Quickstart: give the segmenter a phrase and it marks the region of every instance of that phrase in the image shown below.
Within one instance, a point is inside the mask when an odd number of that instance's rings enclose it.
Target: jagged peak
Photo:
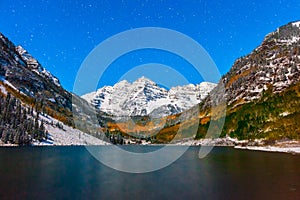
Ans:
[[[144,76],[141,76],[141,77],[132,82],[132,83],[126,80],[125,79],[118,82],[112,86],[108,86],[106,85],[101,88],[100,88],[96,91],[101,91],[101,89],[106,88],[112,88],[128,86],[143,83],[143,84],[150,83],[150,85],[157,85],[157,83],[148,78]],[[216,86],[217,84],[209,82],[205,82],[205,81],[198,84],[192,84],[192,83],[184,85],[180,85],[172,87],[174,90],[174,88],[189,87],[201,87],[212,86]]]
[[[202,82],[198,85],[204,86],[209,85],[215,85],[216,86],[218,84],[210,82],[204,82],[206,81]]]
[[[192,88],[198,89],[207,87],[212,88],[216,86],[217,85],[216,83],[206,82],[201,82],[198,84],[194,84],[190,83],[185,85],[180,85],[171,87],[169,90],[167,90],[164,88],[158,86],[157,83],[148,78],[144,76],[141,77],[131,83],[128,81],[124,79],[111,86],[110,85],[106,85],[100,88],[93,92],[87,94],[96,93],[101,93],[104,91],[111,91],[118,88],[127,87],[131,86],[140,85],[140,83],[144,83],[142,84],[145,85],[145,88],[147,84],[145,83],[150,83],[150,85],[154,85],[167,92],[168,91],[177,90],[177,89]],[[85,96],[84,94],[83,96]]]
[[[120,81],[113,86],[115,87],[122,87],[130,85],[130,84],[127,80],[124,80]]]
[[[113,86],[106,86],[98,89],[96,93],[91,93],[81,96],[85,99],[101,110],[117,116],[122,115],[126,116],[133,115],[148,115],[153,112],[156,115],[163,116],[177,113],[190,108],[204,99],[216,84],[205,82],[196,85],[194,84],[190,84],[182,86],[172,87],[169,91],[144,76],[143,76],[131,83],[126,80],[123,80],[117,83]]]
[[[133,82],[133,84],[140,83],[144,83],[157,84],[148,78],[144,76],[143,76],[139,78]]]

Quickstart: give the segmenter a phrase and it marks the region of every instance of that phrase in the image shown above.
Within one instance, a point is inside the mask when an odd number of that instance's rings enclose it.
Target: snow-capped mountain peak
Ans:
[[[300,21],[295,21],[297,22],[293,22],[292,25],[295,26],[299,27],[300,29]]]
[[[173,87],[169,91],[164,88],[160,87],[153,81],[143,76],[131,83],[125,80],[119,82],[112,86],[105,86],[99,89],[95,92],[89,93],[81,96],[96,107],[103,111],[116,116],[125,116],[150,115],[154,117],[160,117],[178,113],[188,109],[197,104],[208,95],[208,94],[216,85],[212,83],[204,82],[197,85],[189,84],[189,85]]]
[[[156,83],[149,79],[144,76],[143,76],[139,78],[132,83],[135,84],[144,84],[157,85]]]
[[[131,84],[126,80],[123,80],[115,84],[115,87],[125,87]],[[108,87],[110,87],[109,85]]]

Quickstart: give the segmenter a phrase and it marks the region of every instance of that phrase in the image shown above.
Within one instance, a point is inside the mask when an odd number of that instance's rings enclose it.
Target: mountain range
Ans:
[[[247,139],[266,138],[270,140],[285,139],[300,139],[299,119],[300,115],[300,21],[289,23],[266,35],[262,43],[249,54],[236,60],[228,73],[222,76],[218,84],[204,82],[196,85],[179,86],[166,90],[147,78],[142,77],[132,83],[124,80],[112,86],[106,86],[84,96],[80,97],[65,90],[61,85],[58,79],[48,71],[31,55],[24,48],[15,45],[0,33],[0,112],[0,134],[2,142],[20,144],[20,138],[26,138],[26,143],[33,143],[39,140],[50,140],[45,133],[44,125],[54,141],[54,132],[60,131],[51,127],[62,127],[59,123],[63,123],[66,130],[73,130],[75,126],[74,119],[76,118],[76,128],[82,131],[98,137],[103,137],[98,131],[99,127],[95,123],[90,114],[96,107],[98,121],[106,134],[116,134],[125,135],[129,132],[138,132],[135,128],[120,129],[121,125],[114,117],[127,116],[134,118],[139,127],[145,126],[156,129],[161,120],[167,121],[156,136],[154,142],[166,142],[171,140],[180,128],[187,131],[191,128],[187,125],[182,127],[182,114],[188,113],[190,108],[198,106],[200,111],[194,120],[198,120],[199,124],[197,134],[193,136],[197,139],[204,138],[211,121],[216,119],[211,119],[211,109],[213,99],[226,98],[227,105],[225,122],[221,136],[229,136],[241,139]],[[225,87],[225,95],[221,96],[219,92],[220,87]],[[155,124],[148,117],[158,120]],[[121,122],[126,125],[126,120]],[[53,122],[59,124],[53,126]]]
[[[272,141],[282,139],[300,139],[299,118],[300,120],[300,21],[289,23],[266,35],[262,43],[249,54],[238,59],[234,63],[229,72],[223,75],[217,86],[214,87],[207,97],[198,104],[200,112],[196,118],[190,119],[199,121],[198,131],[196,135],[185,135],[199,139],[205,137],[209,127],[211,128],[211,132],[216,132],[220,127],[210,127],[211,121],[216,121],[220,119],[211,119],[211,109],[215,100],[225,99],[227,105],[224,126],[222,129],[221,137],[230,136],[234,138],[252,140],[259,138],[263,138],[268,141]],[[173,139],[179,131],[189,133],[192,126],[182,121],[181,115],[173,115],[166,118],[167,123],[161,129],[155,137],[155,141],[164,143]],[[109,129],[115,130],[122,127],[119,131],[130,132],[135,132],[140,130],[133,128],[128,128],[124,129],[124,122],[119,123],[109,124]],[[150,129],[155,129],[158,127],[151,125],[154,124],[151,121],[143,123]],[[224,88],[224,92],[220,93],[221,88]],[[189,112],[187,109],[183,114]]]
[[[172,87],[170,90],[158,86],[156,83],[145,77],[142,77],[131,83],[125,80],[119,82],[113,86],[106,86],[97,90],[97,91],[81,96],[83,98],[102,111],[115,116],[149,116],[156,118],[172,115],[182,112],[200,103],[216,85],[216,84],[205,82],[195,85],[191,84],[183,86]]]

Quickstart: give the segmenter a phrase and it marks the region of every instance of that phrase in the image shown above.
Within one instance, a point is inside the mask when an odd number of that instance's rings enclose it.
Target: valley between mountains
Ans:
[[[146,77],[142,77],[132,83],[125,80],[121,81],[113,86],[106,86],[86,95],[80,97],[64,89],[57,78],[44,68],[36,59],[20,46],[16,46],[2,34],[0,34],[0,133],[1,145],[92,145],[141,143],[145,144],[170,143],[181,145],[239,145],[240,148],[259,145],[262,149],[268,145],[275,147],[272,151],[277,151],[281,148],[288,152],[291,147],[295,153],[300,151],[300,22],[291,22],[266,35],[262,43],[249,54],[237,59],[227,74],[223,75],[218,84],[205,82],[193,85],[178,86],[167,90]],[[220,99],[225,99],[226,107],[226,115],[212,116],[212,109],[214,101]],[[223,127],[211,127],[212,122],[225,119]],[[214,132],[221,128],[221,135],[206,135],[209,128]],[[224,96],[219,92],[223,86]]]

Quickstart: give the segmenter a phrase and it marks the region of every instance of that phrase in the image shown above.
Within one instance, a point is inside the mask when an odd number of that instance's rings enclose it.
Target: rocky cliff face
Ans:
[[[267,35],[260,46],[253,50],[248,56],[238,58],[228,73],[222,77],[221,81],[224,85],[226,89],[226,98],[228,102],[228,105],[238,105],[253,101],[260,98],[265,90],[266,91],[270,87],[274,93],[279,93],[295,83],[299,82],[300,74],[300,22],[293,22],[281,27]]]

